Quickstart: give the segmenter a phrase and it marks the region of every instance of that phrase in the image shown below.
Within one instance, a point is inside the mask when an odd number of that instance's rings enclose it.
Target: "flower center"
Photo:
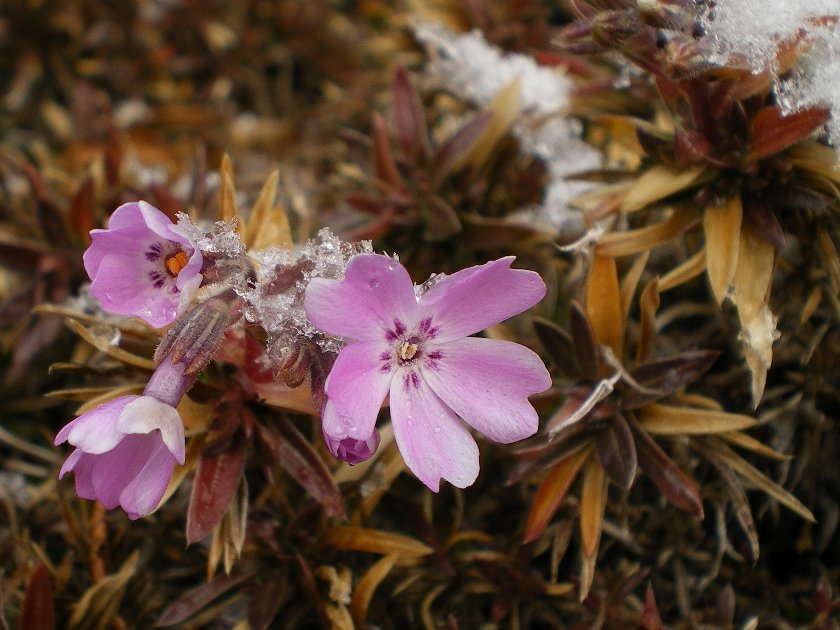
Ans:
[[[418,343],[412,343],[412,340],[408,340],[403,342],[400,346],[398,350],[398,354],[400,361],[404,362],[409,361],[414,358],[417,352],[418,348]]]
[[[172,277],[177,277],[180,271],[188,264],[189,260],[188,256],[182,251],[180,251],[165,260],[165,266],[167,270]]]

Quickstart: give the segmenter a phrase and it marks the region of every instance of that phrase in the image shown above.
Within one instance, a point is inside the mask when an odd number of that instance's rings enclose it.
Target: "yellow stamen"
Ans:
[[[182,250],[173,256],[166,259],[165,264],[166,268],[173,277],[177,277],[180,271],[186,266],[189,261],[188,257]]]
[[[417,344],[410,343],[407,341],[400,346],[398,353],[401,360],[406,361],[410,360],[414,357],[416,353],[418,348]]]

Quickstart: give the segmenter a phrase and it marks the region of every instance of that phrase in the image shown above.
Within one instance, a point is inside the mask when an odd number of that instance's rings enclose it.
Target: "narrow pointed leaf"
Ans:
[[[575,350],[575,356],[584,376],[588,379],[595,379],[598,373],[599,357],[598,343],[586,313],[576,301],[571,304],[570,319],[570,327]]]
[[[397,192],[403,190],[403,183],[402,178],[397,168],[395,160],[391,150],[386,123],[380,114],[374,112],[373,125],[373,137],[374,163],[377,178],[386,183]]]
[[[622,279],[620,287],[622,318],[624,322],[628,320],[631,304],[643,272],[648,260],[650,252],[645,250],[635,259],[632,265]]]
[[[533,325],[538,338],[560,371],[568,378],[574,380],[581,376],[577,363],[574,342],[568,333],[555,323],[540,317],[534,317]]]
[[[607,486],[605,472],[598,458],[591,458],[584,469],[582,477],[581,495],[579,506],[579,522],[581,533],[581,541],[584,554],[589,557],[594,556],[597,551],[601,535],[601,530],[606,502],[606,494]]]
[[[427,128],[423,108],[418,94],[406,68],[399,64],[394,73],[393,84],[394,106],[394,119],[398,142],[406,155],[414,162],[418,164],[425,162],[430,153]]]
[[[249,575],[232,576],[218,576],[206,583],[202,584],[187,591],[165,609],[155,624],[155,628],[168,627],[178,624],[199,612],[210,603],[247,579]]]
[[[478,113],[462,126],[442,144],[435,154],[431,171],[431,177],[434,188],[437,188],[452,171],[457,164],[463,163],[465,155],[482,134],[486,131],[493,117],[492,112],[487,110]]]
[[[704,171],[703,167],[696,167],[680,171],[676,171],[664,166],[654,166],[639,177],[634,183],[623,199],[620,209],[625,212],[634,211],[679,192],[689,189],[701,181]]]
[[[631,376],[634,381],[645,388],[645,391],[634,392],[625,399],[625,408],[634,408],[647,403],[652,402],[662,397],[676,392],[695,380],[710,368],[720,354],[716,351],[701,351],[688,352],[668,358],[645,363],[632,370]]]
[[[804,109],[785,116],[777,106],[769,106],[758,112],[753,120],[752,131],[747,159],[756,160],[764,158],[779,152],[805,139],[812,133],[823,125],[830,118],[830,110],[823,107],[816,107]]]
[[[586,284],[586,313],[596,340],[601,344],[608,346],[618,358],[623,357],[623,347],[624,325],[621,309],[620,293],[615,259],[610,256],[602,256],[596,254],[593,258]]]
[[[541,483],[537,491],[525,524],[523,542],[528,544],[539,538],[556,512],[582,465],[589,455],[592,449],[588,447],[574,453],[554,467],[546,476]]]
[[[817,522],[810,510],[806,507],[791,493],[770,479],[725,445],[719,441],[715,441],[714,448],[708,447],[704,449],[704,453],[710,458],[718,458],[730,466],[734,472],[806,520],[812,523]]]
[[[678,237],[690,227],[697,219],[694,212],[678,209],[667,219],[658,223],[637,229],[607,233],[599,241],[596,247],[596,251],[598,255],[615,257],[641,254]]]
[[[399,553],[392,553],[383,557],[370,567],[358,581],[354,590],[350,606],[351,615],[357,628],[364,628],[369,605],[378,586],[388,575],[399,557]]]
[[[655,484],[666,499],[675,506],[697,516],[702,519],[704,514],[702,500],[696,483],[683,472],[665,453],[647,433],[644,429],[631,423],[638,455],[638,462],[641,469]]]
[[[703,222],[706,244],[706,257],[707,271],[713,294],[718,304],[721,304],[727,295],[734,278],[738,260],[742,214],[741,195],[737,194],[718,205],[705,209]]]
[[[244,470],[245,458],[245,449],[243,444],[234,444],[231,448],[216,454],[205,453],[199,462],[191,494],[187,518],[187,543],[192,544],[210,533],[226,512],[235,494]]]
[[[652,347],[656,331],[656,313],[659,307],[660,301],[658,280],[655,276],[645,287],[639,301],[640,312],[639,337],[636,354],[636,362],[642,362],[647,359]]]
[[[706,267],[706,255],[705,250],[701,250],[679,265],[675,267],[661,277],[659,283],[659,287],[660,293],[667,291],[688,281],[702,274]]]
[[[724,482],[729,500],[736,518],[747,539],[750,552],[750,558],[753,564],[759,559],[759,540],[746,491],[730,467],[721,461],[712,460],[717,470]]]
[[[637,456],[632,433],[626,421],[620,414],[616,414],[611,421],[609,428],[601,432],[596,440],[596,450],[600,463],[611,480],[619,487],[626,490],[631,487],[635,479],[637,468]]]
[[[19,630],[53,630],[55,626],[55,604],[49,571],[44,564],[39,564],[30,575],[25,594],[19,622]]]
[[[398,554],[409,557],[421,557],[431,554],[434,550],[427,545],[407,536],[380,530],[348,526],[334,526],[328,530],[324,536],[324,543],[336,549],[351,551],[361,551],[382,554]]]
[[[342,496],[329,470],[317,453],[292,423],[285,418],[278,418],[273,431],[260,423],[256,425],[258,437],[268,449],[276,463],[280,465],[317,501],[321,504],[329,515],[340,518],[346,514]]]
[[[737,431],[757,426],[757,421],[748,416],[720,411],[669,406],[652,403],[642,407],[636,411],[640,423],[649,433],[656,434],[685,435],[696,435]]]

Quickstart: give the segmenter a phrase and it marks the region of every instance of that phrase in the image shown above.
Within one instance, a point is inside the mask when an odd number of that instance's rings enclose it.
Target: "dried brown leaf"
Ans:
[[[676,407],[652,403],[640,408],[636,411],[641,425],[650,433],[655,434],[678,435],[697,435],[737,431],[756,426],[757,421],[748,416],[719,411],[681,407]]]
[[[624,196],[619,210],[626,212],[638,210],[652,203],[659,201],[676,193],[686,190],[698,184],[708,176],[703,167],[696,167],[678,171],[669,168],[665,166],[659,165],[652,167],[635,180]]]
[[[360,628],[365,626],[368,608],[375,592],[379,585],[388,575],[399,557],[399,553],[391,553],[384,556],[371,566],[359,580],[354,591],[350,606],[351,615],[356,626]]]
[[[600,343],[610,348],[617,358],[623,356],[624,322],[622,318],[620,292],[615,259],[610,256],[602,256],[596,254],[593,258],[586,285],[586,312],[596,340]]]
[[[53,630],[55,626],[55,607],[53,593],[49,571],[44,564],[38,564],[30,575],[27,585],[19,621],[19,630]]]
[[[324,543],[336,549],[351,551],[361,551],[382,554],[398,554],[405,557],[421,557],[433,553],[433,549],[427,545],[407,536],[386,531],[357,527],[336,525],[327,530],[324,537]]]
[[[682,209],[678,209],[667,219],[658,223],[637,229],[606,234],[599,240],[595,250],[598,255],[619,257],[629,255],[641,254],[665,243],[679,236],[691,226],[696,219],[693,212]]]
[[[729,291],[733,281],[738,261],[742,215],[741,197],[739,193],[715,206],[707,208],[704,213],[703,223],[706,243],[706,259],[707,271],[713,294],[718,304],[722,304]]]
[[[556,512],[583,464],[588,457],[592,450],[591,446],[574,452],[553,468],[542,481],[536,493],[524,527],[523,542],[528,544],[539,538]]]
[[[750,146],[747,156],[747,160],[758,160],[780,152],[789,147],[805,139],[812,133],[823,125],[830,118],[830,109],[823,107],[813,107],[800,110],[785,116],[778,106],[768,106],[758,112],[753,120]]]

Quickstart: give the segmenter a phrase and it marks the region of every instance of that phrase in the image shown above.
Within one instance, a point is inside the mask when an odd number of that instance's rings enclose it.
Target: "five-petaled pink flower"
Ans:
[[[138,317],[157,327],[168,325],[186,308],[202,281],[201,270],[203,259],[200,251],[162,212],[144,201],[125,204],[116,209],[109,220],[107,229],[91,230],[92,243],[83,256],[84,266],[91,280],[90,292],[101,304],[105,310],[118,314]]]
[[[540,358],[529,349],[512,342],[468,336],[526,310],[541,300],[547,288],[538,273],[511,269],[512,256],[444,276],[417,300],[414,286],[405,268],[392,258],[369,253],[352,259],[343,280],[313,279],[307,287],[304,305],[308,318],[319,330],[351,340],[341,351],[325,384],[327,397],[322,417],[322,428],[334,455],[338,444],[371,439],[380,405],[388,394],[395,439],[407,465],[431,490],[438,491],[441,477],[461,488],[472,485],[479,471],[478,448],[466,424],[498,443],[511,443],[536,433],[539,418],[527,398],[550,387],[551,379]]]
[[[108,510],[121,506],[131,520],[147,515],[156,508],[166,490],[176,462],[183,465],[185,458],[185,439],[182,421],[175,407],[195,378],[195,374],[185,374],[185,366],[165,358],[152,376],[142,396],[134,395],[123,396],[100,405],[65,425],[55,438],[55,446],[67,441],[75,447],[60,470],[59,479],[72,470],[75,475],[76,490],[79,497],[100,501]]]

